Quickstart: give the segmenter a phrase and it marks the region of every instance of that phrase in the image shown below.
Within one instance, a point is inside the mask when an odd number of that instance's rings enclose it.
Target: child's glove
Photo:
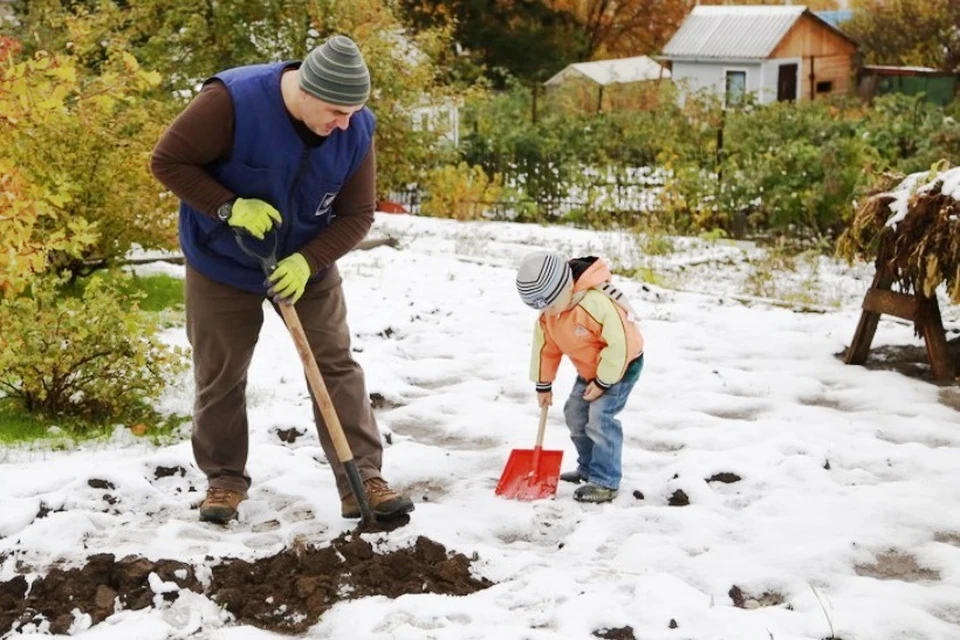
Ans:
[[[307,261],[300,253],[295,253],[280,261],[274,271],[268,278],[269,287],[268,294],[275,303],[292,305],[301,297],[305,290],[305,286],[311,275],[311,270]]]
[[[278,226],[283,222],[280,213],[272,206],[263,200],[238,198],[233,204],[227,224],[233,227],[242,228],[256,238],[262,240],[265,233],[273,227],[275,222]]]
[[[548,391],[544,392],[538,392],[537,395],[538,406],[542,408],[542,407],[547,406],[551,406],[553,397],[552,391]]]

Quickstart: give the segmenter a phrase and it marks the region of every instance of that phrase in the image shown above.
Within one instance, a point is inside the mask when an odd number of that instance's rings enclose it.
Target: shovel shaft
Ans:
[[[533,453],[531,475],[535,477],[540,475],[540,462],[543,442],[545,435],[545,430],[549,408],[547,404],[541,407],[536,444]]]
[[[374,517],[362,481],[341,423],[308,342],[301,322],[293,305],[278,304],[281,314],[294,341],[299,356],[303,364],[307,379],[335,449],[338,459],[345,468],[348,481],[361,510],[361,523],[373,523]]]
[[[548,405],[541,406],[538,431],[536,442],[536,449],[540,449],[542,446],[545,434],[545,429],[547,420],[548,410],[549,409]]]

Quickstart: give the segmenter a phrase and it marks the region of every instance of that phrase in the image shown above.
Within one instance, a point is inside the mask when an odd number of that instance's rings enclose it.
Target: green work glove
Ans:
[[[238,198],[233,204],[230,215],[226,222],[231,226],[244,229],[256,238],[262,240],[265,233],[271,229],[275,223],[279,226],[282,222],[280,213],[272,206],[263,200]]]
[[[294,253],[279,262],[276,268],[268,278],[269,289],[268,294],[275,303],[292,305],[301,297],[304,292],[306,284],[311,275],[311,269],[306,259],[299,253]]]

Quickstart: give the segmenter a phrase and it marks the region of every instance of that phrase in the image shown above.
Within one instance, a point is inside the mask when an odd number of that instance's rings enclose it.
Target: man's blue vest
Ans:
[[[232,153],[228,161],[206,166],[209,175],[240,197],[261,199],[273,205],[281,214],[283,222],[277,229],[277,256],[280,260],[299,250],[328,226],[333,218],[332,203],[346,181],[358,168],[369,150],[375,126],[374,115],[365,108],[353,115],[347,130],[335,129],[319,147],[307,147],[296,132],[283,102],[280,85],[281,73],[297,63],[277,63],[242,67],[222,72],[214,77],[225,83],[234,104],[235,129]],[[215,281],[255,293],[266,293],[261,265],[238,247],[231,227],[181,202],[179,224],[180,243],[187,262],[203,275]],[[266,255],[272,247],[271,234],[262,242],[249,237],[246,241],[251,249]]]

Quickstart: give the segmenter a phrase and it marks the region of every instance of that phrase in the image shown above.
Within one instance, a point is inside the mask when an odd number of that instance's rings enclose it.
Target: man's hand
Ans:
[[[548,391],[546,392],[538,392],[537,395],[538,406],[542,408],[543,407],[552,405],[553,397],[552,391]]]
[[[299,253],[295,253],[280,261],[274,271],[268,278],[270,285],[268,294],[275,303],[291,305],[297,302],[304,292],[306,284],[311,275],[311,269],[305,258]]]
[[[603,395],[604,389],[599,386],[594,382],[590,382],[587,386],[585,391],[583,395],[583,399],[589,402],[593,401]]]
[[[256,238],[262,240],[265,233],[273,227],[275,222],[278,227],[282,222],[281,214],[272,206],[263,200],[238,198],[232,206],[231,214],[227,221],[230,226],[243,229]]]

